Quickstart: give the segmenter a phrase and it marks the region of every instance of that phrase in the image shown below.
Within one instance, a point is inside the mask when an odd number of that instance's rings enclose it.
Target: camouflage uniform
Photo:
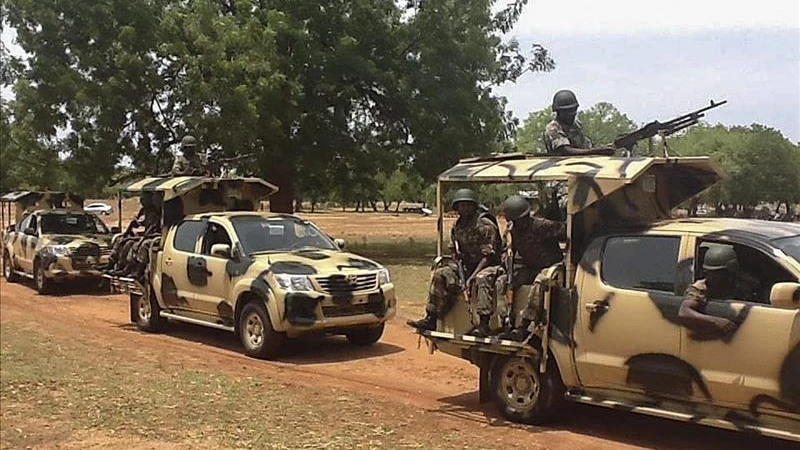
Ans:
[[[455,245],[457,241],[466,277],[469,277],[484,257],[490,257],[490,266],[483,269],[476,275],[471,286],[467,287],[476,304],[476,313],[490,315],[494,308],[493,295],[486,297],[487,290],[485,286],[488,280],[493,281],[487,285],[493,288],[496,268],[498,257],[496,251],[499,247],[497,227],[491,219],[483,217],[476,213],[473,217],[460,217],[451,231],[451,251],[455,251]],[[441,318],[458,300],[460,292],[457,267],[454,262],[434,270],[429,291],[429,299],[426,311],[432,313]]]
[[[535,292],[530,297],[530,301],[520,314],[521,318],[533,321],[537,319],[539,307],[537,303],[539,296],[537,291],[541,283],[535,283],[538,274],[543,270],[563,260],[563,255],[558,241],[566,240],[566,227],[565,223],[532,216],[528,216],[514,222],[511,232],[512,251],[519,257],[515,259],[513,278],[513,286],[516,290],[519,286],[533,283]],[[504,292],[507,281],[507,274],[502,274],[497,281],[497,292]],[[502,295],[497,299],[503,299]],[[518,260],[522,264],[517,264]]]
[[[546,152],[552,155],[558,155],[557,148],[565,145],[576,148],[590,148],[592,144],[589,139],[585,136],[580,122],[576,119],[572,125],[565,124],[556,119],[554,119],[546,125],[543,135]]]
[[[205,168],[200,156],[196,154],[192,154],[188,158],[183,155],[176,155],[173,164],[170,174],[173,176],[182,176],[203,175],[205,172]]]
[[[684,300],[690,300],[695,301],[704,308],[707,303],[709,298],[723,300],[739,300],[753,302],[758,301],[759,283],[757,279],[747,274],[739,272],[733,279],[732,283],[727,285],[727,290],[723,292],[716,292],[709,294],[705,279],[698,280],[687,288],[684,295]]]

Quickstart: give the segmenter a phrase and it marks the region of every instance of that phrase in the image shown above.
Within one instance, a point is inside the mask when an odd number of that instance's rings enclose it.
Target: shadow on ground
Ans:
[[[479,404],[478,390],[455,396],[438,399],[445,405],[436,410],[436,412],[466,420],[471,420],[485,426],[506,426],[530,431],[532,434],[563,431],[599,438],[624,444],[664,450],[684,450],[688,449],[729,450],[761,449],[780,450],[798,449],[798,444],[791,442],[749,434],[719,429],[587,405],[569,404],[560,419],[543,426],[525,425],[506,421],[499,412],[493,403]]]

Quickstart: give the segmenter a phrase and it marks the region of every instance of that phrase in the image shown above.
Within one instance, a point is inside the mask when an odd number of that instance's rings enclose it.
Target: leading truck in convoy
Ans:
[[[436,331],[419,330],[431,349],[465,359],[478,366],[480,400],[495,402],[505,417],[518,422],[541,423],[558,418],[567,402],[584,403],[791,440],[800,441],[800,225],[748,220],[698,218],[670,219],[671,210],[718,181],[723,173],[706,157],[666,158],[634,157],[531,157],[508,155],[495,158],[465,160],[438,176],[439,255],[443,248],[443,195],[448,187],[480,183],[517,183],[520,191],[545,193],[556,189],[567,194],[562,200],[567,223],[564,261],[545,269],[537,278],[538,286],[522,286],[514,292],[514,307],[518,312],[532,297],[540,311],[539,320],[530,325],[531,335],[525,342],[469,336],[473,324],[463,300],[438,321]],[[699,333],[678,317],[687,287],[703,277],[703,260],[707,251],[722,246],[734,249],[740,269],[758,280],[752,299],[708,299],[704,313],[731,321],[737,325],[733,333]],[[500,319],[493,320],[494,329],[502,327]]]

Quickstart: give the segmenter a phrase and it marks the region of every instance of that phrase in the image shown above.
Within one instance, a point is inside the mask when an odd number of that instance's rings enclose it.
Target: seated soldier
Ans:
[[[758,280],[740,270],[736,253],[732,246],[720,244],[711,247],[707,250],[703,258],[702,268],[705,278],[698,280],[686,289],[678,316],[682,324],[691,329],[696,336],[716,333],[727,335],[734,333],[738,327],[737,323],[726,318],[706,314],[706,308],[709,299],[728,300],[757,301],[759,289]]]
[[[494,305],[490,300],[482,297],[482,291],[475,286],[477,279],[493,277],[499,260],[499,232],[494,221],[484,213],[479,211],[479,206],[473,191],[469,189],[458,189],[451,207],[458,212],[459,216],[451,231],[450,248],[463,267],[466,280],[462,280],[465,292],[476,292],[480,322],[474,334],[486,337],[489,333],[489,323]],[[431,281],[425,318],[416,321],[408,320],[408,325],[421,330],[436,330],[437,320],[443,317],[461,296],[462,290],[459,280],[459,268],[452,262],[435,270]]]
[[[509,258],[514,258],[514,271],[512,275],[513,285],[515,289],[523,285],[532,284],[539,272],[563,260],[563,256],[559,242],[566,240],[566,226],[564,222],[550,220],[535,216],[540,212],[540,204],[538,199],[532,199],[530,204],[525,198],[518,195],[512,195],[503,202],[502,207],[506,220],[510,222],[511,245]],[[535,319],[539,310],[538,296],[530,296],[530,302],[520,314],[521,319],[520,326],[501,337],[523,341],[529,334],[528,328]],[[497,291],[502,292],[505,287],[508,275],[504,274],[497,279]],[[503,296],[498,296],[498,302]],[[522,264],[515,264],[518,260]]]

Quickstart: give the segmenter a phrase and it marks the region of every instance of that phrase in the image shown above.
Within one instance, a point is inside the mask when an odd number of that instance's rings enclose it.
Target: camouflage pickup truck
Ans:
[[[102,269],[108,261],[112,231],[95,214],[82,212],[83,199],[75,195],[59,192],[24,191],[9,193],[0,198],[3,203],[15,206],[15,213],[9,214],[14,223],[5,230],[3,254],[4,277],[11,283],[21,278],[33,278],[38,293],[47,293],[53,290],[56,283],[78,279],[100,279],[103,274]]]
[[[533,304],[539,318],[528,327],[529,337],[523,342],[496,337],[480,338],[468,334],[474,322],[463,300],[439,320],[436,331],[415,330],[427,339],[431,348],[471,361],[479,367],[479,389],[481,401],[493,400],[508,419],[529,423],[541,423],[559,418],[566,402],[584,403],[694,423],[800,441],[800,224],[713,218],[671,218],[671,210],[715,183],[723,173],[706,157],[657,158],[643,157],[537,157],[510,155],[496,158],[465,160],[438,176],[440,194],[449,186],[473,183],[515,183],[520,192],[565,192],[556,209],[567,219],[564,260],[542,271],[533,283],[514,290],[513,311]],[[711,294],[711,271],[732,276],[722,295]],[[439,207],[440,254],[442,253],[443,209]],[[499,329],[503,323],[494,317],[493,326]]]
[[[266,213],[257,210],[261,199],[276,191],[276,187],[260,179],[217,179],[198,177],[144,179],[127,187],[128,192],[158,192],[163,210],[163,233],[152,244],[148,269],[141,280],[109,276],[113,288],[130,294],[131,319],[143,331],[159,331],[170,319],[233,332],[238,335],[248,356],[271,358],[280,354],[287,339],[309,333],[343,334],[355,345],[370,345],[381,339],[385,322],[395,315],[396,303],[394,289],[388,270],[374,261],[343,251],[344,241],[334,241],[312,223],[292,215]]]

